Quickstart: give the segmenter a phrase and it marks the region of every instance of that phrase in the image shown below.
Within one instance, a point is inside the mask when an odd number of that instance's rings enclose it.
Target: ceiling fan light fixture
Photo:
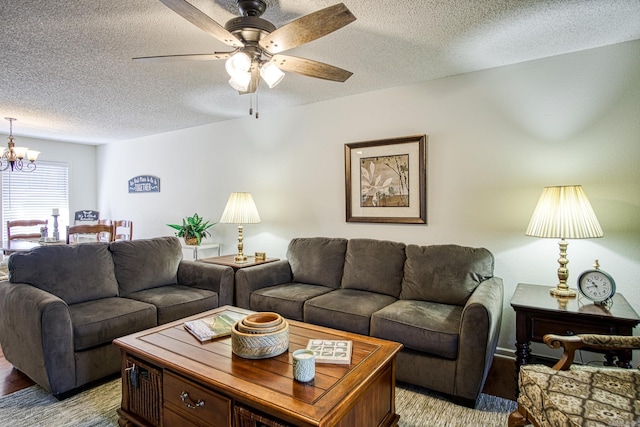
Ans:
[[[270,88],[274,88],[277,84],[281,82],[285,75],[285,74],[275,63],[271,62],[267,62],[261,66],[260,71],[260,75]]]
[[[236,75],[245,73],[249,71],[251,66],[251,59],[247,53],[243,52],[238,52],[228,58],[225,64],[226,71],[232,78]]]
[[[245,92],[248,90],[251,80],[251,73],[247,71],[243,73],[237,73],[230,78],[229,83],[231,87],[240,92]]]

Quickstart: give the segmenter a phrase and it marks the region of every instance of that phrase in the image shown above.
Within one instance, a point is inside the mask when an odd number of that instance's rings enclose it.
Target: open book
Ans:
[[[202,342],[209,341],[213,339],[230,335],[232,327],[236,321],[242,319],[244,315],[239,313],[226,310],[212,316],[185,322],[184,325],[185,329],[191,333]]]

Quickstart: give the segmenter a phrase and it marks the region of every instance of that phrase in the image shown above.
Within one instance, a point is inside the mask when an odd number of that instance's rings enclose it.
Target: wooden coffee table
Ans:
[[[278,427],[283,426],[396,426],[399,418],[395,411],[395,357],[403,346],[398,343],[289,320],[290,338],[288,351],[276,357],[258,360],[244,359],[232,354],[230,337],[202,344],[183,328],[184,321],[208,316],[217,311],[230,310],[249,315],[251,311],[229,306],[224,307],[117,339],[113,343],[122,349],[122,402],[119,411],[119,425],[194,426]],[[353,351],[351,365],[316,364],[316,378],[307,384],[293,380],[291,352],[305,347],[310,338],[353,340]]]

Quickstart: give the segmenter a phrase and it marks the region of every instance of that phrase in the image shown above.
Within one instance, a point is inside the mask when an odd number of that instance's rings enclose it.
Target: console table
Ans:
[[[516,375],[521,365],[529,364],[530,352],[530,342],[542,342],[545,334],[571,335],[585,333],[615,335],[632,335],[634,327],[640,323],[640,318],[624,297],[620,293],[615,294],[611,304],[607,307],[594,304],[589,300],[581,297],[569,298],[558,298],[549,294],[550,286],[526,284],[518,284],[511,301],[511,305],[516,312]],[[607,364],[613,365],[616,355],[618,359],[616,364],[621,367],[630,368],[631,350],[626,350],[613,353],[605,353]]]

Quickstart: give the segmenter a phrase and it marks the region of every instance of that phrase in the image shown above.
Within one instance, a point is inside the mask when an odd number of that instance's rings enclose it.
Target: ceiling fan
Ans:
[[[271,89],[283,79],[285,71],[291,72],[306,76],[340,82],[346,81],[353,73],[343,69],[314,60],[280,54],[285,51],[320,38],[353,22],[356,18],[342,2],[304,16],[278,28],[270,22],[260,17],[268,6],[265,0],[237,0],[238,8],[241,16],[229,20],[223,27],[203,12],[185,0],[160,0],[163,4],[188,21],[235,50],[227,52],[216,52],[209,54],[190,54],[144,57],[132,58],[137,61],[196,60],[219,60],[226,59],[225,67],[230,76],[229,84],[241,94],[254,93],[257,89],[261,77]]]

